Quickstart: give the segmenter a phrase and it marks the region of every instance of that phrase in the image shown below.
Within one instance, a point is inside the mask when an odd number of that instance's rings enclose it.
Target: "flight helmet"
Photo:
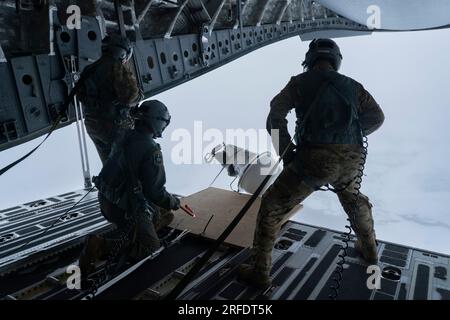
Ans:
[[[149,100],[142,103],[135,114],[137,120],[135,124],[144,126],[151,130],[156,138],[161,138],[163,131],[167,128],[170,123],[171,117],[167,107],[161,102],[157,100]]]
[[[121,36],[117,34],[112,34],[108,36],[103,40],[102,52],[107,53],[113,57],[113,58],[125,63],[132,57],[133,52],[133,48],[131,43],[129,39]]]
[[[326,60],[330,62],[335,70],[338,71],[341,65],[343,57],[341,53],[338,45],[333,40],[329,39],[315,39],[310,43],[308,52],[306,54],[305,59],[302,65],[307,69],[311,69],[315,64],[319,60]]]

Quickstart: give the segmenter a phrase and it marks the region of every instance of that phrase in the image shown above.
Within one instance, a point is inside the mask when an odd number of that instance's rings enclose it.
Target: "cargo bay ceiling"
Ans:
[[[362,0],[358,1],[336,0],[120,0],[52,0],[0,0],[0,151],[20,144],[48,132],[68,94],[69,90],[77,80],[81,71],[100,56],[102,38],[111,33],[121,33],[128,36],[133,42],[135,54],[130,66],[147,98],[203,74],[264,46],[294,36],[299,36],[304,41],[318,36],[339,37],[370,33],[374,31],[430,29],[448,27],[450,23],[450,1],[438,0],[433,2],[422,0],[410,0],[406,6],[391,0]],[[368,19],[377,15],[380,19],[376,30],[367,26]],[[75,112],[71,110],[61,127],[76,121]]]

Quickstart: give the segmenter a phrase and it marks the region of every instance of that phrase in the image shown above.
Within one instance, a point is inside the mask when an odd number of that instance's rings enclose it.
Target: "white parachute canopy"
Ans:
[[[344,17],[367,26],[372,29],[399,30],[414,30],[435,28],[450,25],[450,0],[355,0],[351,1],[347,0],[317,0],[317,2]]]

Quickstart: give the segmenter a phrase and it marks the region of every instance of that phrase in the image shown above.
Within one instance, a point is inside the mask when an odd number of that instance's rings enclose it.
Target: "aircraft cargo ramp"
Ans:
[[[95,191],[88,195],[85,199],[43,235],[44,230],[85,194],[85,189],[6,209],[0,211],[0,299],[86,299],[86,293],[79,290],[68,290],[65,283],[67,266],[76,263],[84,236],[91,232],[107,232],[111,227],[102,216],[99,210]],[[237,267],[249,259],[249,249],[242,246],[231,236],[177,299],[200,299],[238,300],[251,299],[286,299],[291,300],[330,299],[333,273],[336,269],[344,233],[289,221],[284,224],[277,240],[273,255],[273,285],[265,291],[258,291],[237,280]],[[209,208],[208,203],[230,202],[230,208],[237,206],[249,196],[219,189],[210,188],[191,196],[192,207],[199,216],[204,212],[217,216],[209,221],[206,232],[192,230],[186,234],[180,231],[188,226],[190,217],[179,213],[173,225],[181,230],[175,231],[175,240],[153,256],[139,264],[127,266],[115,277],[98,289],[94,299],[163,299],[208,248],[215,237],[214,225],[224,223],[232,218],[220,217],[225,211],[231,214],[233,210],[221,205]],[[338,299],[378,300],[382,299],[397,300],[450,300],[450,282],[448,275],[450,264],[449,256],[381,241],[378,247],[381,286],[379,290],[367,288],[367,266],[356,254],[351,240],[344,268],[343,280]],[[250,210],[245,227],[239,232],[246,233],[243,244],[247,244],[252,235],[251,222],[259,204]],[[203,227],[202,217],[197,224]]]

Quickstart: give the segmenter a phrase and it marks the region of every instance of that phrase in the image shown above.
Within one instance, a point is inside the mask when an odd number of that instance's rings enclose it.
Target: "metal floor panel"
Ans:
[[[225,245],[178,298],[187,300],[196,299],[239,300],[244,299],[328,299],[331,292],[330,287],[341,247],[343,233],[290,221],[283,226],[273,251],[272,286],[263,293],[236,279],[238,266],[249,259],[249,249]],[[87,196],[62,222],[57,224],[43,236],[39,234],[82,197],[86,191],[81,190],[0,211],[0,228],[1,232],[0,253],[0,285],[2,289],[0,297],[28,298],[29,288],[55,276],[55,270],[65,270],[62,261],[75,262],[80,250],[72,250],[87,233],[108,229],[109,225],[99,211],[95,192]],[[350,243],[338,299],[404,300],[412,299],[450,300],[450,281],[448,274],[450,267],[450,256],[380,241],[378,246],[379,268],[382,273],[381,286],[378,290],[367,288],[367,266],[354,251],[354,237]],[[199,236],[190,235],[154,259],[143,265],[100,295],[97,299],[159,299],[170,291],[208,247],[211,242]],[[51,255],[54,259],[36,265],[42,258]],[[29,245],[23,245],[30,240]]]
[[[93,191],[69,212],[66,212],[86,194],[87,190],[80,190],[45,199],[32,202],[0,211],[0,275],[10,272],[32,261],[36,255],[52,254],[59,249],[65,249],[69,246],[73,246],[80,243],[81,239],[88,233],[106,229],[109,225],[100,212],[97,200],[97,192]],[[61,220],[54,224],[57,219]],[[53,224],[53,228],[48,228]]]
[[[238,280],[235,272],[233,276],[228,275],[224,284],[216,288],[214,294],[209,293],[207,299],[240,299],[244,298],[271,299],[295,299],[303,300],[328,299],[331,293],[332,277],[335,270],[341,246],[341,233],[295,222],[288,222],[283,228],[277,241],[277,248],[273,252],[274,265],[272,271],[273,283],[267,292],[258,292]],[[359,258],[353,249],[354,241],[350,242],[349,255],[346,259],[345,269],[338,299],[374,300],[383,299],[397,300],[408,299],[422,299],[445,300],[449,299],[450,287],[450,281],[447,274],[450,267],[450,261],[449,256],[385,242],[379,241],[378,251],[379,257],[395,257],[387,261],[380,260],[378,264],[382,273],[381,280],[381,288],[377,290],[371,290],[367,288],[367,280],[369,276],[365,262]],[[204,292],[193,292],[197,288],[202,287],[200,283],[185,293],[182,298],[190,298],[204,297]],[[301,240],[294,240],[287,236],[291,234],[302,234]],[[222,274],[223,270],[216,270],[216,274]]]

